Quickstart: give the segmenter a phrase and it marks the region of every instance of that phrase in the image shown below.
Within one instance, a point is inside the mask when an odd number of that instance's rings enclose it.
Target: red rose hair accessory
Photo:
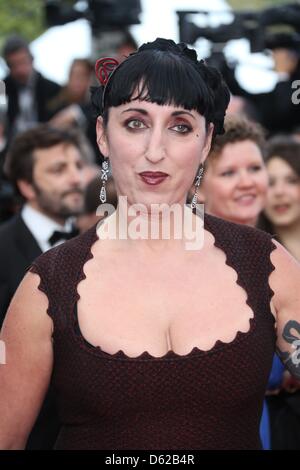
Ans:
[[[119,63],[116,59],[108,57],[104,57],[106,58],[98,59],[95,65],[95,71],[97,78],[102,86],[106,86],[112,72],[118,67]]]
[[[96,61],[95,68],[95,73],[98,80],[103,87],[102,100],[102,113],[104,109],[105,93],[107,84],[112,75],[119,65],[119,63],[116,59],[108,57],[104,57],[106,58],[99,59]]]

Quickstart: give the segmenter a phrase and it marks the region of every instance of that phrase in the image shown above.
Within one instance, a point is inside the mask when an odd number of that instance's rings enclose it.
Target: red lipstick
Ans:
[[[139,173],[139,174],[144,182],[147,184],[152,185],[157,185],[163,182],[169,175],[163,172],[156,172],[147,171]]]

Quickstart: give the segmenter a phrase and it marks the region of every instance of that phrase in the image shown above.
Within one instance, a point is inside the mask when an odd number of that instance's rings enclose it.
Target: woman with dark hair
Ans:
[[[275,238],[282,243],[285,247],[294,257],[300,261],[300,143],[292,138],[287,136],[278,136],[270,140],[266,152],[265,160],[269,176],[269,189],[267,195],[266,206],[259,221],[259,227],[274,235]]]
[[[55,449],[260,449],[259,426],[265,390],[276,344],[290,370],[297,375],[290,329],[300,324],[300,305],[297,297],[300,281],[300,268],[293,258],[267,234],[254,228],[235,224],[206,214],[202,221],[197,205],[197,192],[204,162],[208,154],[213,136],[223,132],[224,115],[229,99],[229,93],[219,73],[198,59],[195,51],[169,40],[159,39],[142,46],[119,65],[111,59],[98,60],[96,68],[101,85],[94,93],[93,102],[98,107],[97,134],[98,145],[103,155],[101,201],[105,202],[105,186],[109,159],[119,200],[117,208],[97,226],[40,256],[29,268],[10,306],[1,335],[7,349],[7,364],[0,369],[1,413],[0,448],[23,448],[51,377],[55,386],[62,427]],[[185,205],[188,191],[195,178],[195,194],[190,207]],[[190,241],[199,235],[200,243]]]
[[[61,90],[57,96],[49,102],[48,108],[52,115],[56,116],[56,113],[58,113],[64,109],[72,109],[68,106],[78,105],[76,106],[86,106],[89,102],[89,89],[91,85],[93,70],[92,65],[88,59],[74,59],[70,67],[68,82]],[[70,120],[71,121],[61,122],[68,125],[73,122]],[[74,110],[74,120],[76,120],[75,109]],[[57,120],[58,124],[62,124],[59,120]],[[55,121],[54,117],[53,121]]]
[[[265,209],[260,216],[258,226],[274,236],[296,259],[300,262],[300,143],[289,136],[276,136],[269,141],[266,150],[265,160],[269,176],[269,187]],[[274,393],[270,394],[267,398],[271,414],[271,430],[272,446],[273,450],[286,449],[300,449],[300,382],[295,380],[286,370],[282,386]]]
[[[79,134],[82,134],[82,140],[86,140],[85,144],[92,155],[92,159],[95,159],[93,154],[97,155],[99,152],[96,143],[95,122],[90,101],[90,87],[92,82],[93,72],[93,67],[91,62],[87,59],[82,58],[78,58],[73,60],[70,68],[68,81],[57,96],[49,102],[48,109],[51,117],[50,122],[52,126],[60,128],[75,128]]]

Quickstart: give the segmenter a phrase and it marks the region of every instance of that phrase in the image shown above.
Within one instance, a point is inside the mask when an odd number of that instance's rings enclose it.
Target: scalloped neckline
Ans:
[[[214,240],[214,246],[222,251],[225,256],[225,264],[234,270],[237,276],[236,282],[244,291],[247,297],[245,302],[249,306],[253,313],[253,317],[249,317],[249,329],[245,332],[238,330],[232,340],[227,342],[217,339],[214,345],[209,350],[204,350],[195,345],[190,352],[182,355],[172,350],[167,351],[163,356],[155,356],[145,350],[137,356],[129,356],[121,349],[114,353],[105,352],[100,346],[94,346],[86,340],[82,333],[79,325],[77,308],[80,297],[78,290],[79,283],[86,278],[84,271],[84,266],[89,260],[93,258],[92,250],[93,246],[99,239],[97,231],[99,221],[91,229],[91,239],[88,244],[88,248],[79,272],[75,287],[75,299],[72,303],[71,315],[72,321],[72,329],[73,337],[82,349],[89,353],[105,359],[116,359],[128,361],[150,360],[150,361],[173,360],[185,360],[193,357],[209,355],[226,348],[230,348],[252,335],[256,326],[256,316],[254,307],[249,303],[249,293],[241,282],[240,274],[228,260],[228,255],[222,245],[207,222],[207,218],[212,217],[206,214],[204,215],[204,229],[208,231],[212,236]]]
[[[109,353],[105,351],[99,346],[95,346],[88,342],[82,334],[79,325],[77,311],[77,302],[75,302],[73,313],[73,327],[72,331],[78,341],[80,346],[86,351],[95,355],[95,354],[107,359],[118,359],[131,361],[138,360],[151,360],[155,361],[164,360],[182,360],[194,357],[208,355],[212,354],[225,348],[233,347],[241,341],[253,333],[256,324],[255,320],[255,316],[249,319],[249,330],[246,332],[237,331],[235,337],[229,342],[224,342],[218,339],[215,343],[213,347],[208,350],[204,350],[195,345],[190,352],[182,355],[172,350],[167,351],[163,356],[155,356],[145,350],[137,356],[129,356],[121,349],[114,353]]]

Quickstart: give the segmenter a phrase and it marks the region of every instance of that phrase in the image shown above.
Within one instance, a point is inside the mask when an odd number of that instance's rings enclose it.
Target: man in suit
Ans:
[[[84,177],[85,160],[81,153],[81,149],[77,134],[71,131],[63,131],[49,127],[46,123],[19,135],[13,143],[5,161],[5,172],[17,190],[24,200],[24,204],[19,214],[0,226],[0,327],[4,319],[9,303],[25,273],[26,268],[39,254],[77,234],[78,230],[72,229],[74,217],[81,213],[83,209]],[[45,449],[52,448],[56,438],[59,426],[54,408],[51,390],[47,396],[39,417],[27,444],[27,448],[34,449]]]
[[[6,42],[3,49],[3,56],[9,69],[9,75],[5,78],[6,94],[8,102],[6,135],[9,141],[18,133],[34,126],[36,123],[49,121],[50,115],[48,107],[48,103],[50,99],[57,95],[61,88],[59,85],[47,79],[34,69],[33,64],[33,59],[27,43],[20,36],[11,36]]]

